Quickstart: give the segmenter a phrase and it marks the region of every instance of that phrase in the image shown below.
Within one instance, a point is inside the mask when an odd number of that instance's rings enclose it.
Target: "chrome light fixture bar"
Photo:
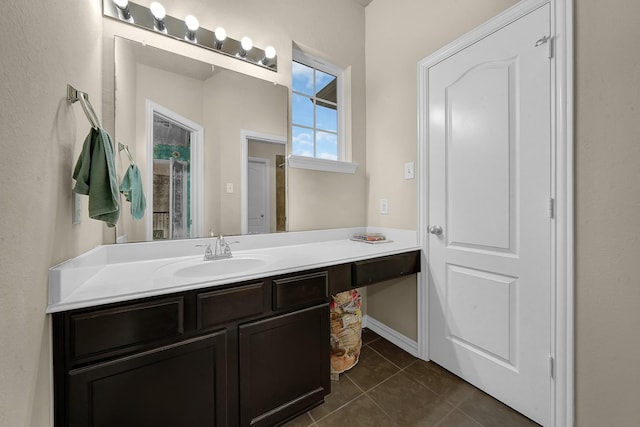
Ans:
[[[225,30],[220,26],[213,31],[200,27],[198,21],[194,16],[190,15],[183,20],[168,15],[157,1],[149,8],[124,0],[103,0],[103,16],[111,18],[127,24],[132,25],[219,53],[272,71],[277,72],[277,58],[274,47],[269,46],[264,50],[253,46],[249,38],[245,37],[244,45],[238,40],[228,37]]]

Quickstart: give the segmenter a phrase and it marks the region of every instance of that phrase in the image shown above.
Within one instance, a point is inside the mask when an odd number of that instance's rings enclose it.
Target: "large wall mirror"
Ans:
[[[128,147],[131,159],[123,149],[116,158],[121,176],[133,160],[139,168],[147,202],[144,214],[138,219],[133,218],[129,203],[123,201],[122,216],[115,229],[119,240],[131,242],[225,235],[287,231],[287,179],[288,91],[286,87],[119,37],[114,37],[114,106],[115,110],[114,141]]]

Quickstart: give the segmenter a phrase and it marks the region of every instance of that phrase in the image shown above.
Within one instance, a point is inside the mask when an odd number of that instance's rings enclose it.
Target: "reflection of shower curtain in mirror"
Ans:
[[[188,222],[187,217],[187,172],[188,166],[187,162],[170,158],[170,215],[171,219],[170,224],[170,238],[175,239],[188,238],[187,226]]]

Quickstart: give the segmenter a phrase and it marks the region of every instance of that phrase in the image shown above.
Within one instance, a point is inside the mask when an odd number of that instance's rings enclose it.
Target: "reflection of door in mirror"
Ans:
[[[247,179],[247,231],[252,234],[259,233],[281,232],[286,231],[286,172],[285,163],[286,145],[272,140],[262,140],[252,135],[248,140]]]
[[[153,215],[149,217],[147,226],[152,240],[178,239],[199,236],[198,210],[203,208],[194,201],[193,190],[202,185],[197,182],[203,176],[198,170],[198,161],[194,162],[194,153],[199,151],[193,145],[202,143],[202,127],[171,111],[152,102],[148,102],[148,116],[151,120],[148,144],[153,148],[147,152],[152,153],[152,197]]]
[[[248,162],[248,234],[269,233],[269,215],[270,211],[269,194],[269,159],[249,157]]]

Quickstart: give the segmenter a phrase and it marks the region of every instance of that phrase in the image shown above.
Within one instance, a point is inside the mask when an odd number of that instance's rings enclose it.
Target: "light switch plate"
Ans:
[[[227,183],[226,186],[226,192],[229,193],[233,193],[234,191],[233,187],[233,183]]]
[[[381,199],[380,200],[380,214],[383,215],[387,215],[389,206],[388,203],[388,199],[384,198],[383,198]]]
[[[415,177],[415,167],[414,162],[408,162],[404,164],[404,178],[405,180],[414,179]]]

